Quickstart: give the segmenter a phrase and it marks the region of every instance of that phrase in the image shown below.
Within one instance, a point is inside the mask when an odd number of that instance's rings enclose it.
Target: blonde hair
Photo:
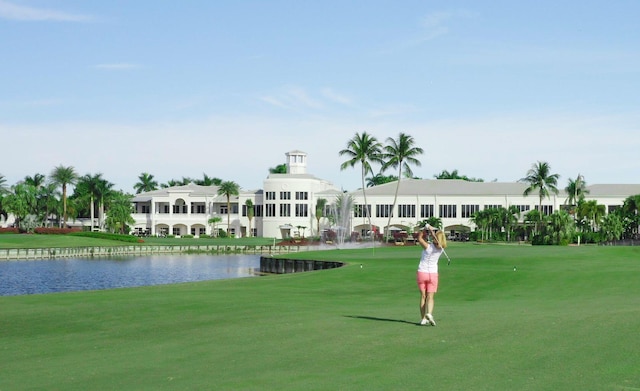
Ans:
[[[447,240],[445,235],[443,231],[439,231],[435,234],[438,245],[443,249],[446,249],[447,245]]]

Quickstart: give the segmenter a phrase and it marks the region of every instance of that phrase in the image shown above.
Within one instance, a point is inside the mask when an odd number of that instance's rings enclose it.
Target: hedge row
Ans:
[[[127,242],[134,243],[143,243],[144,241],[136,236],[130,235],[117,234],[100,232],[77,231],[70,234],[74,236],[78,236],[94,238],[112,240]]]
[[[9,228],[0,228],[0,234],[17,234],[19,233],[19,229],[17,228],[11,228],[7,227]]]

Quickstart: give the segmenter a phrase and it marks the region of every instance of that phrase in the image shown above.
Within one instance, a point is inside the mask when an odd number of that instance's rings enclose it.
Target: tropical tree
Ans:
[[[384,147],[383,157],[386,161],[382,166],[382,172],[391,167],[398,169],[398,177],[392,206],[392,210],[388,217],[386,235],[388,240],[390,233],[390,227],[391,219],[397,203],[397,198],[402,176],[402,170],[405,169],[405,174],[409,177],[414,176],[410,165],[421,166],[421,162],[416,157],[424,152],[422,148],[415,146],[415,141],[413,137],[401,132],[397,139],[387,138],[387,143]]]
[[[622,210],[624,214],[627,221],[627,225],[630,237],[636,237],[640,231],[640,195],[634,195],[626,198],[623,203]]]
[[[444,170],[439,174],[434,175],[435,180],[436,179],[457,179],[474,182],[484,182],[484,180],[479,178],[468,177],[468,176],[459,174],[457,169],[454,169],[454,170],[450,172],[446,170]]]
[[[54,184],[62,189],[63,216],[62,223],[63,226],[66,226],[67,216],[67,186],[75,184],[77,180],[78,176],[73,166],[66,167],[62,165],[59,165],[51,172],[50,177],[50,181]]]
[[[315,217],[317,221],[317,234],[319,238],[320,236],[320,220],[324,217],[325,207],[327,204],[327,199],[321,198],[319,198],[316,203],[315,210]]]
[[[590,200],[588,201],[580,202],[578,206],[577,215],[579,220],[584,220],[587,224],[590,232],[595,232],[598,228],[601,222],[605,215],[606,211],[606,205],[598,204],[596,200]]]
[[[253,201],[251,199],[247,199],[245,202],[247,217],[249,221],[248,234],[249,237],[251,237],[251,233],[252,221],[253,218],[255,213]]]
[[[574,212],[575,214],[575,210],[579,201],[584,200],[585,195],[589,193],[589,190],[586,189],[586,183],[582,175],[578,174],[575,180],[570,178],[568,181],[567,187],[564,188],[568,196],[565,202],[565,204],[573,206]]]
[[[286,174],[287,172],[287,165],[285,164],[280,164],[275,167],[269,168],[269,173],[274,174]]]
[[[105,222],[108,229],[112,232],[117,232],[123,234],[128,233],[128,226],[135,225],[135,219],[131,216],[134,211],[132,203],[133,196],[120,191],[112,192],[108,207],[109,212]]]
[[[201,186],[210,186],[214,185],[219,186],[222,182],[222,180],[218,178],[214,177],[210,177],[205,173],[203,173],[203,178],[194,180],[194,183]]]
[[[600,230],[602,237],[605,241],[610,241],[619,240],[624,232],[624,226],[622,214],[617,211],[616,212],[607,214],[604,218],[601,225]]]
[[[218,236],[217,225],[219,223],[222,221],[221,217],[217,216],[216,216],[209,218],[208,222],[212,227],[212,235],[213,237],[217,237]]]
[[[0,174],[0,217],[4,217],[6,220],[8,217],[8,212],[4,206],[3,201],[3,199],[5,195],[10,193],[10,191],[7,185],[6,184],[6,180],[4,176],[5,175]]]
[[[575,224],[571,215],[567,212],[563,210],[557,210],[549,216],[549,224],[548,228],[552,232],[548,233],[552,240],[552,244],[568,244],[572,237],[573,237]]]
[[[34,227],[25,227],[24,224],[28,215],[37,215],[37,197],[36,199],[37,190],[34,186],[21,182],[13,185],[10,193],[3,198],[3,206],[7,211],[15,216],[16,224],[19,227],[25,229],[31,229]]]
[[[219,195],[225,195],[227,202],[227,235],[231,234],[230,233],[230,218],[231,210],[230,197],[233,195],[238,196],[240,188],[238,184],[232,181],[225,181],[220,184],[217,193]]]
[[[546,162],[542,162],[538,161],[537,163],[533,164],[531,169],[527,173],[526,177],[519,180],[529,185],[524,191],[522,195],[527,196],[537,190],[539,201],[539,207],[538,209],[542,215],[542,202],[544,198],[548,198],[550,191],[558,195],[557,182],[560,176],[557,174],[551,174],[549,164]]]
[[[138,179],[139,181],[133,185],[136,194],[141,194],[139,193],[153,191],[158,189],[158,182],[154,179],[154,175],[150,174],[146,172],[144,172],[139,175]]]
[[[43,174],[37,173],[32,176],[26,176],[24,179],[24,183],[34,186],[35,188],[39,188],[43,186],[45,183],[46,176]]]
[[[376,175],[369,177],[366,178],[366,185],[367,187],[371,187],[380,185],[396,181],[399,179],[394,175],[390,175],[386,176],[381,173],[376,174]]]
[[[108,191],[107,186],[107,181],[103,178],[101,172],[94,175],[89,174],[79,177],[74,190],[74,198],[80,202],[88,205],[91,224],[91,230],[93,230],[95,223],[95,206],[97,201],[99,208],[99,226],[101,226],[102,208],[104,201],[105,192]]]
[[[358,162],[361,166],[361,172],[362,188],[364,203],[364,208],[363,213],[368,219],[369,227],[369,231],[373,233],[373,229],[366,196],[365,185],[365,178],[367,174],[373,173],[371,163],[377,163],[381,165],[385,163],[382,154],[382,144],[373,136],[365,132],[360,133],[356,133],[354,137],[348,141],[345,149],[339,151],[339,155],[349,157],[349,159],[341,164],[340,169],[344,170],[349,167],[354,167]]]

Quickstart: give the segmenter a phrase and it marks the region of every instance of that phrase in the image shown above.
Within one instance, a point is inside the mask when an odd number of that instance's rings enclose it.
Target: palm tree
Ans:
[[[622,210],[627,217],[630,222],[629,226],[631,232],[629,232],[633,237],[639,233],[640,233],[640,195],[634,195],[626,198],[623,203]]]
[[[363,131],[361,134],[357,133],[353,138],[348,141],[345,149],[338,152],[340,156],[347,155],[349,159],[341,164],[340,169],[344,170],[349,167],[353,167],[360,162],[361,168],[362,189],[364,201],[364,215],[368,218],[369,226],[369,231],[372,232],[373,230],[370,213],[368,207],[365,189],[365,178],[367,174],[373,173],[371,163],[375,163],[384,164],[384,160],[382,156],[382,144],[374,137]]]
[[[527,172],[527,176],[521,179],[520,182],[523,182],[529,185],[522,195],[527,196],[536,190],[538,191],[539,201],[539,210],[542,215],[542,202],[544,198],[548,198],[550,191],[558,195],[557,183],[559,175],[550,173],[550,167],[548,163],[539,161]]]
[[[45,184],[45,180],[46,178],[44,174],[37,173],[32,176],[33,177],[27,176],[24,179],[24,183],[34,186],[35,188],[39,188]]]
[[[73,166],[64,167],[66,166],[59,165],[51,172],[50,177],[51,182],[62,189],[63,213],[62,226],[66,226],[67,214],[67,186],[75,184],[77,180],[78,176]]]
[[[275,167],[269,168],[269,173],[274,174],[286,174],[287,172],[287,165],[285,164],[280,164]]]
[[[214,216],[208,220],[208,225],[209,223],[212,227],[212,232],[211,236],[213,237],[217,237],[218,235],[218,233],[216,228],[218,223],[222,221],[222,219],[218,216]]]
[[[586,183],[582,175],[578,174],[577,178],[575,180],[571,179],[568,180],[568,184],[565,190],[568,195],[566,202],[566,204],[573,206],[573,212],[575,217],[576,209],[579,201],[584,199],[585,195],[589,193],[589,190],[586,189]]]
[[[214,185],[219,186],[222,182],[222,180],[218,178],[214,177],[210,177],[205,173],[203,173],[203,178],[201,179],[194,180],[194,183],[201,186],[210,186]]]
[[[386,176],[381,173],[379,173],[371,177],[367,177],[366,180],[367,180],[366,185],[367,187],[371,187],[381,185],[387,183],[393,182],[398,180],[398,178],[394,175],[390,175]]]
[[[390,235],[390,223],[396,206],[398,194],[402,176],[402,171],[404,167],[406,176],[412,177],[413,173],[409,164],[421,166],[421,162],[416,157],[424,152],[422,148],[414,146],[415,142],[414,137],[400,132],[397,139],[387,138],[387,144],[384,148],[383,158],[388,160],[382,166],[382,172],[390,167],[398,168],[398,178],[391,211],[388,218],[386,234],[387,241]]]
[[[225,195],[227,202],[227,236],[230,232],[230,216],[231,212],[230,199],[231,195],[239,195],[239,185],[232,181],[225,181],[220,184],[217,193],[219,195]]]
[[[440,174],[434,175],[435,180],[436,179],[459,179],[467,181],[476,182],[484,182],[484,180],[479,178],[474,178],[459,174],[457,169],[454,169],[454,170],[450,172],[446,170],[443,170]]]
[[[321,218],[323,218],[324,217],[325,207],[328,201],[327,200],[323,198],[319,198],[316,203],[315,210],[315,215],[317,222],[317,234],[319,238],[320,236],[320,226],[319,226]]]
[[[91,231],[93,231],[95,224],[95,201],[99,199],[99,205],[102,205],[103,191],[105,181],[100,173],[93,175],[87,174],[79,178],[75,190],[81,200],[83,198],[88,199],[90,208]]]
[[[158,182],[154,179],[154,175],[144,172],[138,176],[139,181],[133,186],[136,191],[136,194],[140,194],[138,193],[153,191],[158,189]]]
[[[126,226],[135,224],[135,221],[132,216],[133,210],[133,206],[131,201],[133,197],[130,195],[119,191],[111,193],[111,198],[109,204],[109,213],[106,222],[107,227],[113,232],[118,232],[124,235],[127,231]]]
[[[254,205],[252,201],[253,200],[247,199],[245,202],[247,217],[249,221],[248,234],[249,237],[251,237],[251,226],[252,220],[254,216],[255,211],[254,210]]]

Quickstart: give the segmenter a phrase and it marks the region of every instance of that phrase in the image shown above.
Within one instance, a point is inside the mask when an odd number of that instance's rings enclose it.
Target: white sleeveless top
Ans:
[[[437,247],[430,242],[426,249],[423,249],[420,260],[418,268],[418,272],[438,273],[438,262],[439,258],[443,251],[442,249]]]

